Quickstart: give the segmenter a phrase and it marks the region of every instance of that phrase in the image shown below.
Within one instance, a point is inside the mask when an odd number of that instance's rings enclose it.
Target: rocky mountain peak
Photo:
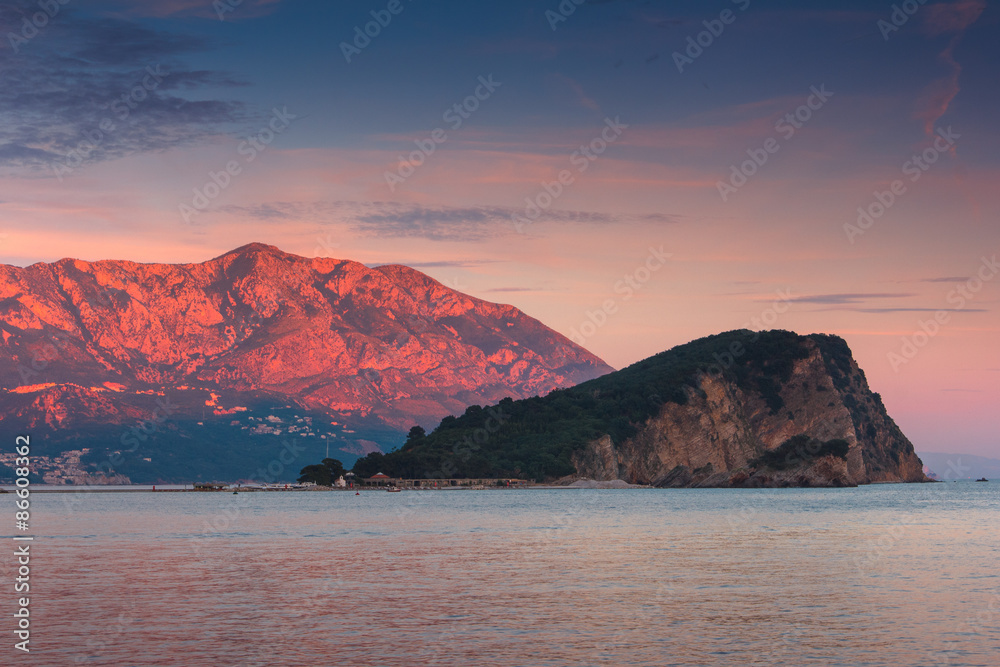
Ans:
[[[0,266],[0,386],[0,398],[8,423],[55,424],[52,437],[79,424],[112,425],[131,420],[136,391],[168,395],[177,387],[195,387],[218,394],[237,393],[229,402],[242,405],[267,399],[327,414],[337,422],[357,418],[392,429],[406,430],[415,423],[430,424],[471,404],[538,395],[612,371],[602,360],[512,306],[487,302],[451,289],[419,271],[395,264],[373,268],[348,260],[300,257],[266,244],[252,243],[199,264],[143,264],[119,260],[86,261],[69,259],[26,267]],[[96,390],[66,392],[67,384]],[[107,382],[123,389],[112,393],[103,388]]]

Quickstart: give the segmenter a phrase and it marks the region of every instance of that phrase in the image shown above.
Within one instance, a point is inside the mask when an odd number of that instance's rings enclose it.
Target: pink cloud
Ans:
[[[600,106],[595,100],[587,95],[579,82],[571,78],[561,74],[556,74],[556,78],[570,88],[576,97],[580,105],[586,108],[600,113]]]
[[[925,133],[932,137],[937,121],[946,114],[952,102],[960,91],[959,79],[962,71],[961,65],[954,59],[954,51],[960,42],[966,29],[976,22],[986,6],[985,0],[961,0],[952,3],[931,5],[924,10],[925,28],[932,35],[955,33],[948,45],[938,57],[946,64],[950,71],[948,75],[931,83],[924,92],[915,115],[919,120],[923,121]]]
[[[959,0],[955,2],[930,5],[923,9],[924,29],[929,33],[935,35],[940,34],[961,32],[976,22],[986,7],[986,0]]]

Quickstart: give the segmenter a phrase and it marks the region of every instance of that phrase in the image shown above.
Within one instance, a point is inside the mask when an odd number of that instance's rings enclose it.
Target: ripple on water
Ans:
[[[68,514],[55,499],[39,497],[35,510],[46,522],[33,551],[32,614],[38,628],[37,664],[142,664],[187,665],[319,664],[441,665],[498,664],[549,665],[767,664],[784,665],[925,664],[992,665],[1000,644],[1000,601],[995,564],[1000,542],[995,526],[1000,494],[958,485],[926,502],[922,485],[844,490],[680,491],[499,491],[414,496],[404,507],[380,497],[361,504],[346,494],[284,494],[265,503],[249,494],[237,513],[212,494],[98,494],[84,497]]]

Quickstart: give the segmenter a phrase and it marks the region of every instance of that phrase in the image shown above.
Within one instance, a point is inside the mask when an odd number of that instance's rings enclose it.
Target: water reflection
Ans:
[[[371,493],[193,494],[89,494],[68,513],[56,497],[38,497],[36,509],[43,535],[33,561],[33,665],[93,664],[224,665],[304,664],[461,665],[493,663],[523,665],[908,664],[995,665],[1000,611],[995,565],[1000,546],[995,526],[1000,500],[997,484],[957,485],[945,493],[925,485],[836,490],[726,491],[519,491]]]

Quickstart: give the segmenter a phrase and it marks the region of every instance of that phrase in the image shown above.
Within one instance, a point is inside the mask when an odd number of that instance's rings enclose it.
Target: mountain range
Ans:
[[[116,260],[89,262],[71,259],[22,267],[0,266],[0,417],[9,433],[31,434],[36,472],[48,483],[187,482],[217,479],[290,480],[306,465],[333,456],[357,471],[411,477],[518,477],[561,482],[584,479],[664,486],[848,486],[878,482],[925,481],[922,463],[867,381],[843,338],[818,334],[734,331],[681,345],[616,372],[594,355],[516,308],[472,298],[404,265],[369,266],[346,260],[300,257],[263,244],[251,244],[198,264],[145,264]],[[431,434],[410,427],[437,425]]]
[[[347,260],[299,257],[264,244],[250,244],[205,262],[193,264],[147,264],[117,260],[88,262],[72,258],[24,267],[0,266],[0,414],[7,431],[32,433],[38,455],[78,463],[78,474],[51,473],[51,481],[176,481],[257,476],[281,466],[285,479],[295,466],[327,451],[349,463],[359,455],[396,446],[413,423],[430,425],[473,404],[540,395],[606,374],[613,370],[599,358],[514,307],[480,300],[456,291],[418,271],[401,265],[370,266]]]

